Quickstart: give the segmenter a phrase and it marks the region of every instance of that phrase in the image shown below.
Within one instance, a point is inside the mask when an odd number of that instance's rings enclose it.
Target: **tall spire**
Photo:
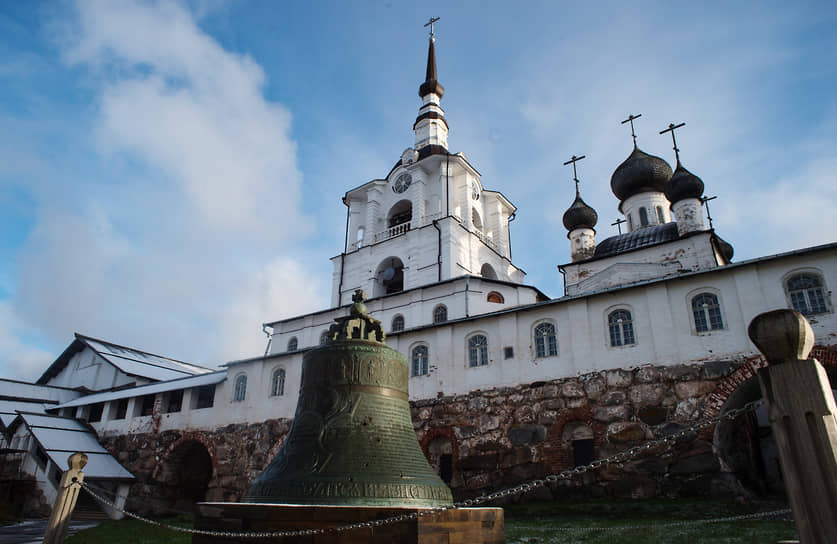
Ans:
[[[439,103],[444,93],[444,89],[437,79],[435,48],[435,35],[433,25],[440,19],[431,17],[425,27],[430,26],[429,44],[426,73],[426,77],[419,89],[419,95],[423,102],[413,127],[415,134],[415,147],[417,151],[425,147],[432,153],[440,152],[447,153],[447,137],[449,128],[444,117],[444,112]]]
[[[437,95],[440,100],[443,95],[444,89],[437,79],[437,74],[435,52],[435,35],[433,25],[440,19],[431,17],[428,23],[423,26],[430,26],[429,44],[425,83],[420,86],[419,92],[419,96],[423,98],[427,95],[432,93]]]

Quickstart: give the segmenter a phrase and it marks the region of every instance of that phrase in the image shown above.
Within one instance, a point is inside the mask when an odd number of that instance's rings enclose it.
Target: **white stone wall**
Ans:
[[[637,194],[630,197],[620,204],[620,210],[628,221],[629,232],[644,228],[640,220],[639,208],[645,208],[647,213],[648,225],[644,226],[651,226],[671,222],[670,203],[662,192],[650,191]],[[660,222],[658,217],[657,206],[662,210],[664,221]]]
[[[567,293],[573,295],[665,276],[685,272],[701,270],[717,267],[717,263],[709,232],[695,234],[686,238],[636,250],[606,258],[602,258],[591,261],[564,265]]]
[[[702,204],[700,200],[695,198],[680,200],[671,206],[676,219],[679,235],[682,236],[688,233],[700,231],[706,228],[704,221]]]

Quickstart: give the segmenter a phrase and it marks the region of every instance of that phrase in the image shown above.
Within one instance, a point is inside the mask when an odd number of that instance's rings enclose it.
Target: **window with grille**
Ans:
[[[610,338],[610,345],[614,347],[632,345],[636,343],[632,321],[632,316],[630,311],[624,309],[620,309],[609,314],[608,319],[608,323]]]
[[[827,306],[824,292],[822,279],[817,275],[810,273],[801,273],[793,276],[788,279],[786,283],[788,293],[791,303],[793,309],[805,315],[813,315],[827,312]]]
[[[276,368],[273,373],[271,383],[271,396],[280,396],[284,394],[285,380],[286,374],[284,368]]]
[[[396,332],[403,331],[405,327],[405,322],[404,318],[401,314],[397,314],[397,315],[393,317],[391,327],[391,332]]]
[[[714,330],[719,330],[724,328],[720,305],[717,296],[711,293],[702,293],[692,298],[692,307],[696,332],[706,332]]]
[[[475,335],[468,340],[469,366],[474,367],[488,365],[487,337],[483,335]]]
[[[239,402],[244,400],[246,395],[247,379],[246,375],[240,375],[235,379],[233,402]]]
[[[545,322],[537,325],[534,330],[534,336],[535,354],[536,358],[540,358],[554,356],[558,356],[558,348],[555,327],[552,323]]]
[[[420,345],[413,348],[411,356],[412,368],[412,376],[420,376],[427,375],[429,372],[428,359],[429,361],[429,348],[425,345]]]
[[[433,315],[433,323],[441,323],[447,321],[448,317],[447,316],[447,309],[445,305],[439,305],[434,308]]]
[[[292,337],[288,342],[287,347],[287,351],[289,352],[293,352],[297,350],[298,348],[298,341],[297,337]]]

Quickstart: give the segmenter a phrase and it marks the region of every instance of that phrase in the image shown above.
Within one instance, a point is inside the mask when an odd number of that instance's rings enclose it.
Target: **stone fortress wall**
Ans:
[[[572,468],[580,455],[588,460],[603,458],[655,438],[659,438],[760,397],[755,372],[765,364],[760,355],[737,360],[666,366],[647,365],[632,370],[614,369],[572,377],[411,402],[412,420],[424,452],[450,485],[457,499],[470,497]],[[292,425],[292,419],[274,419],[252,424],[233,424],[206,431],[168,431],[102,437],[103,444],[138,478],[131,491],[137,510],[163,510],[183,500],[184,473],[194,469],[194,451],[204,448],[212,469],[204,490],[206,501],[236,501],[277,452]],[[748,423],[737,422],[724,429],[721,423],[669,449],[640,457],[619,467],[608,466],[580,477],[531,492],[533,498],[545,499],[577,495],[609,497],[700,496],[709,495],[736,496],[775,491],[764,487],[772,469],[767,465],[765,474],[754,474],[754,463],[770,464],[771,458],[754,459],[746,438]],[[830,370],[837,370],[837,347],[817,346],[811,354]],[[758,433],[759,426],[755,416],[751,416],[750,426]]]

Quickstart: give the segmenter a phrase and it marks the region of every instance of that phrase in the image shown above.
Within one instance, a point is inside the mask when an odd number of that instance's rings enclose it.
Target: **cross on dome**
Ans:
[[[685,122],[681,122],[680,124],[675,125],[674,123],[670,123],[667,128],[659,132],[661,135],[667,132],[671,132],[673,143],[673,148],[675,152],[677,162],[679,163],[679,150],[676,143],[675,130],[684,126],[685,126]]]
[[[575,183],[576,193],[580,192],[579,191],[578,186],[579,185],[579,181],[577,177],[576,162],[577,162],[587,157],[585,155],[577,156],[573,155],[569,160],[563,163],[563,165],[567,165],[572,164],[573,168],[573,179]]]
[[[630,123],[631,129],[631,136],[632,134],[634,148],[638,147],[637,146],[636,141],[636,136],[633,123],[634,120],[640,118],[643,114],[638,114],[636,115],[630,114],[627,119],[621,121],[621,124]]]

